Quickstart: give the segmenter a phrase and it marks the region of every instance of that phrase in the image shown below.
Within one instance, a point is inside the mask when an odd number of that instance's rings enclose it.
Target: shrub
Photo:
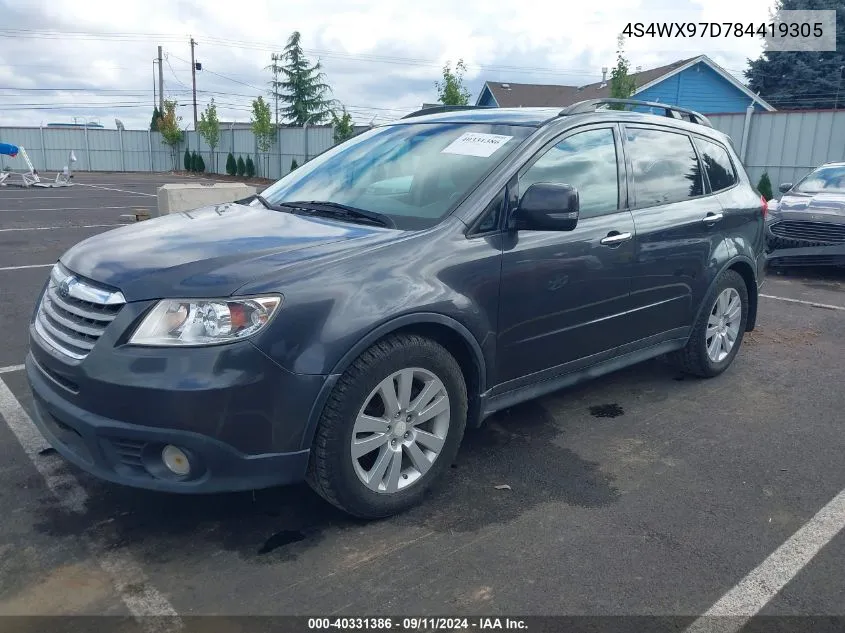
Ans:
[[[758,183],[757,188],[758,192],[763,196],[764,196],[767,201],[773,199],[773,195],[772,186],[768,173],[764,172],[761,177]]]
[[[291,161],[290,171],[293,171],[298,168],[298,164],[295,158]]]
[[[204,160],[201,155],[198,155],[198,166],[197,171],[201,173],[205,172],[205,165]]]
[[[246,169],[246,166],[242,156],[239,156],[237,160],[237,176],[243,177]]]
[[[191,159],[191,171],[195,172],[198,171],[199,163],[199,161],[198,156],[196,152],[192,152]]]
[[[246,176],[251,179],[255,174],[255,166],[253,161],[251,157],[247,157],[245,165]]]
[[[184,156],[184,167],[186,171],[192,171],[193,164],[191,155],[188,149],[186,148]]]
[[[230,152],[227,157],[226,164],[226,173],[231,176],[234,176],[237,172],[237,164],[235,159],[232,153]]]

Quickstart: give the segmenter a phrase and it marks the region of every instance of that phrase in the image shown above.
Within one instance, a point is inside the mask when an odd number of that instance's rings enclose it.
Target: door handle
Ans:
[[[633,234],[629,232],[622,233],[616,232],[612,232],[599,241],[603,245],[612,246],[616,246],[633,238]]]
[[[724,215],[722,212],[715,213],[709,212],[702,220],[703,223],[708,224],[712,224],[717,222],[723,219]]]

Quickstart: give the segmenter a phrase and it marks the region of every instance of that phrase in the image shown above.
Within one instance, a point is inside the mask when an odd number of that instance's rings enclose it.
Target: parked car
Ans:
[[[796,184],[782,183],[779,188],[783,195],[777,207],[771,206],[767,226],[767,246],[771,266],[818,266],[822,265],[845,266],[845,163],[826,163],[813,171]]]
[[[91,237],[65,252],[52,270],[32,317],[26,371],[33,392],[36,424],[54,448],[70,462],[108,481],[155,490],[185,493],[243,490],[307,480],[324,499],[354,515],[377,518],[407,509],[444,475],[455,457],[465,431],[498,410],[653,357],[668,354],[685,372],[709,378],[725,372],[740,348],[744,332],[754,328],[765,265],[765,207],[726,138],[699,115],[653,103],[668,116],[600,109],[605,102],[584,102],[566,109],[470,109],[411,116],[366,132],[314,158],[252,199],[158,218]]]

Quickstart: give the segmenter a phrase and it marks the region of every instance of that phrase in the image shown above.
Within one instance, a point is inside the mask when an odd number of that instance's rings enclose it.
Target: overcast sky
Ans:
[[[0,0],[0,126],[72,122],[74,116],[95,119],[111,129],[119,117],[128,129],[148,127],[153,103],[153,62],[158,44],[163,45],[165,95],[178,100],[184,124],[192,122],[189,36],[198,40],[196,55],[204,70],[197,73],[199,110],[214,96],[221,120],[249,120],[249,102],[266,87],[271,52],[281,50],[291,31],[299,30],[309,58],[322,63],[335,97],[345,104],[358,122],[387,121],[436,99],[435,82],[445,61],[463,58],[469,67],[466,80],[474,102],[484,80],[579,85],[601,80],[601,66],[614,66],[616,37],[628,22],[673,21],[767,21],[772,0],[603,0],[599,3],[570,0],[427,0],[421,3],[396,0],[306,0],[298,3],[263,0],[111,0]],[[748,58],[756,58],[763,48],[758,38],[630,39],[625,47],[632,66],[652,67],[704,53],[740,78]]]

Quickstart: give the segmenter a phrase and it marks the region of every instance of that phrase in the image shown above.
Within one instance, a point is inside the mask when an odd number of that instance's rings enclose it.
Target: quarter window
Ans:
[[[642,207],[666,204],[680,201],[702,195],[704,190],[701,169],[690,138],[684,134],[651,129],[627,128],[626,133],[627,142],[626,146],[631,158],[637,207]]]
[[[727,151],[718,144],[699,138],[695,138],[695,143],[705,170],[712,192],[717,192],[733,186],[737,181],[736,174]]]
[[[581,218],[596,216],[614,212],[618,209],[618,183],[616,151],[612,128],[602,128],[576,133],[557,144],[540,157],[519,179],[519,191],[522,196],[530,185],[538,182],[567,184],[575,187],[579,193]]]

